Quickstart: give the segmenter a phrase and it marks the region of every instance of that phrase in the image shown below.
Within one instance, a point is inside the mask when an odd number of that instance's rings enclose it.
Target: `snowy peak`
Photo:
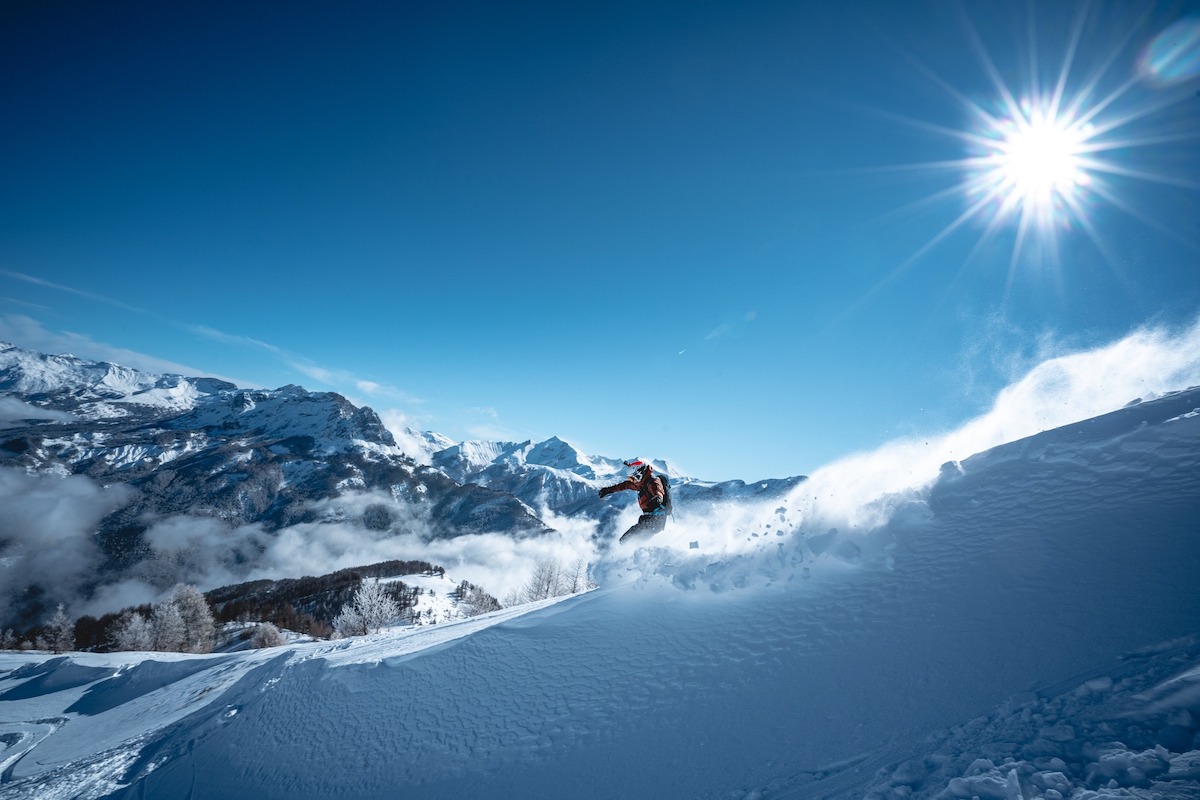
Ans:
[[[543,470],[550,470],[569,474],[558,476],[570,480],[572,475],[585,481],[609,481],[622,479],[628,471],[621,459],[588,455],[572,444],[556,436],[536,444],[530,440],[520,443],[488,441],[466,441],[432,453],[432,464],[458,481],[474,481],[486,476]],[[676,478],[679,474],[664,460],[652,460],[652,464],[658,471]]]
[[[272,390],[243,390],[221,379],[152,374],[115,364],[88,361],[69,355],[46,355],[0,342],[0,392],[11,393],[40,408],[71,413],[85,420],[117,420],[136,415],[159,421],[174,430],[219,429],[226,432],[272,438],[311,437],[322,451],[344,450],[360,442],[379,448],[396,448],[395,440],[372,409],[358,408],[336,393],[312,393],[295,384]]]
[[[70,355],[51,355],[25,350],[8,343],[0,343],[0,390],[30,395],[46,395],[67,392],[78,396],[89,395],[97,399],[118,399],[156,388],[161,376],[145,374],[133,369],[105,362],[88,362]]]
[[[127,416],[130,412],[129,406],[140,406],[167,412],[188,411],[207,395],[236,388],[232,384],[212,378],[187,378],[177,375],[158,375],[107,362],[88,361],[69,355],[50,355],[22,349],[9,343],[0,343],[0,391],[26,396],[32,402],[38,405],[75,413],[84,418],[101,419]]]
[[[338,393],[311,393],[299,386],[289,385],[276,390],[242,390],[224,391],[206,398],[189,412],[170,421],[171,428],[191,430],[196,429],[219,428],[226,432],[239,432],[252,436],[269,438],[312,437],[320,449],[328,451],[346,449],[358,441],[395,449],[395,440],[372,409],[356,407]]]
[[[508,457],[530,443],[526,442],[520,444],[505,442],[480,441],[465,441],[433,454],[433,464],[457,480],[470,476]]]
[[[612,476],[624,466],[619,460],[585,455],[576,447],[557,437],[553,438],[529,447],[524,456],[524,463],[542,466],[573,473],[589,480]]]

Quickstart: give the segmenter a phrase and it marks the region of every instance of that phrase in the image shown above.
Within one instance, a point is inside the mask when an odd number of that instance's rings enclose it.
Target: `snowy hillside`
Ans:
[[[0,792],[4,797],[343,798],[955,798],[1196,798],[1200,789],[1200,392],[1192,389],[946,464],[935,484],[875,500],[869,513],[836,521],[840,486],[817,474],[781,501],[746,501],[737,514],[675,526],[643,548],[610,553],[600,566],[601,590],[562,601],[414,631],[222,656],[0,654]]]

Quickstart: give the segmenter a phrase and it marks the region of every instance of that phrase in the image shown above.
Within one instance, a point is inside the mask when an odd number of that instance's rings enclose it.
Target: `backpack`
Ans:
[[[670,487],[669,478],[664,474],[658,474],[657,476],[661,483],[663,491],[663,501],[662,505],[668,515],[673,515],[672,502],[670,491]]]
[[[661,507],[666,514],[673,515],[672,498],[671,500],[669,478],[664,474],[653,472],[653,478],[658,480],[662,489],[663,499]],[[645,483],[640,489],[639,487],[639,498],[646,492]]]

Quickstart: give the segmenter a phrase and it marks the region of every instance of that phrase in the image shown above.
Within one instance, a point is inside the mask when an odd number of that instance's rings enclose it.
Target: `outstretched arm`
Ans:
[[[628,490],[635,490],[637,487],[633,480],[630,479],[613,486],[601,488],[598,495],[602,498],[608,495],[619,491]]]

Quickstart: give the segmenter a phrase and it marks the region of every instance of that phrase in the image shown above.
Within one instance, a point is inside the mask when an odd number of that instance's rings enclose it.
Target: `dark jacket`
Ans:
[[[632,478],[602,491],[602,496],[614,492],[626,490],[636,490],[638,494],[638,502],[641,509],[644,513],[650,513],[661,507],[664,499],[664,492],[661,480],[649,469],[644,473],[640,482]]]

